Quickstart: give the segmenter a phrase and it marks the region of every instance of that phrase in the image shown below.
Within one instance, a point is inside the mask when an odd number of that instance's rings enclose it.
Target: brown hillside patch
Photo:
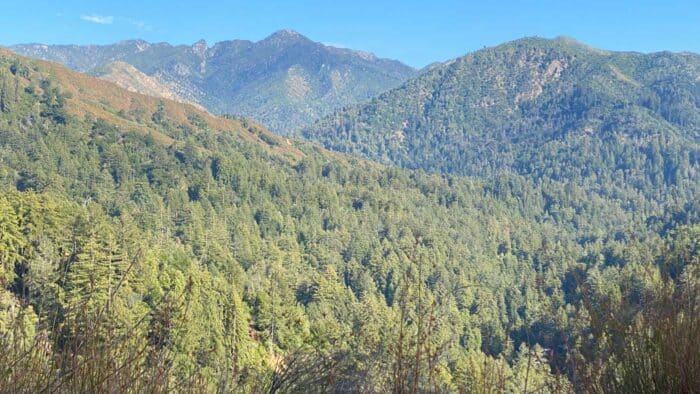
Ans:
[[[609,65],[609,67],[616,78],[624,82],[626,82],[631,84],[636,87],[640,87],[641,85],[636,81],[632,79],[628,76],[620,71],[618,68],[613,65]]]

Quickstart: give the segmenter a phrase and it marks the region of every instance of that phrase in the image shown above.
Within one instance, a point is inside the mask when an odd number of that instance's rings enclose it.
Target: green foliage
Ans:
[[[640,359],[653,377],[672,376],[658,388],[681,391],[697,383],[695,327],[698,241],[696,186],[688,170],[659,193],[622,188],[616,194],[599,192],[605,183],[582,184],[504,173],[492,178],[464,177],[403,170],[330,153],[302,142],[300,159],[275,153],[245,132],[212,130],[202,121],[195,129],[164,116],[158,123],[146,116],[138,125],[174,139],[164,144],[138,129],[89,116],[65,116],[61,122],[47,108],[70,109],[71,99],[35,70],[20,82],[26,87],[38,82],[43,86],[22,91],[16,105],[0,116],[0,253],[2,260],[0,299],[0,387],[9,391],[186,391],[298,392],[303,390],[380,392],[525,391],[565,392],[593,387],[600,391],[630,388]],[[676,346],[689,352],[670,356]],[[645,351],[656,358],[639,359]]]

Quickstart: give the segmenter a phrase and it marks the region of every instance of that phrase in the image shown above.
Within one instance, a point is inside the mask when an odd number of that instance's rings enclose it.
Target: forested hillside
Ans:
[[[492,178],[433,174],[390,167],[327,151],[313,144],[277,137],[254,124],[232,118],[215,118],[191,106],[135,94],[53,64],[28,60],[2,50],[0,62],[0,391],[63,391],[418,392],[515,392],[630,391],[690,392],[697,387],[700,370],[699,306],[700,228],[697,224],[697,150],[684,133],[675,161],[687,156],[686,166],[669,179],[664,168],[650,191],[614,182],[609,193],[577,183],[506,172]],[[651,152],[648,161],[631,162],[622,176],[656,179],[645,166],[662,166]],[[608,176],[607,168],[581,152],[592,173]]]
[[[165,43],[150,43],[140,40],[125,41],[110,45],[48,45],[36,44],[16,45],[11,48],[23,55],[57,62],[82,72],[89,72],[144,94],[158,93],[160,97],[171,98],[175,95],[184,100],[201,105],[216,114],[228,113],[252,118],[279,134],[288,134],[341,107],[364,101],[400,84],[415,74],[415,70],[397,61],[378,58],[369,53],[323,45],[291,30],[281,30],[260,41],[235,40],[219,42],[210,47],[203,39],[191,45],[172,45]],[[136,79],[133,72],[125,74],[124,62],[146,75]],[[154,90],[153,83],[160,85]]]
[[[660,191],[674,189],[673,185],[682,184],[692,190],[684,199],[695,197],[700,183],[700,59],[697,54],[664,52],[651,54],[609,52],[593,49],[567,38],[547,39],[527,38],[482,50],[434,67],[423,75],[364,104],[343,110],[320,121],[303,132],[304,136],[334,150],[353,153],[403,167],[492,178],[504,172],[520,174],[539,183],[553,181],[572,182],[587,189],[597,189],[607,196],[623,199],[638,193],[658,200]]]

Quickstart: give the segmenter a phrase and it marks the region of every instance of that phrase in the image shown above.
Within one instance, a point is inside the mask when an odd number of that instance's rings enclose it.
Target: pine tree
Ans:
[[[0,112],[10,112],[9,105],[9,95],[7,83],[7,79],[5,74],[3,71],[2,78],[0,84]]]
[[[14,102],[15,104],[19,102],[19,97],[20,91],[19,93],[20,88],[19,77],[15,76],[14,77]]]
[[[68,263],[66,281],[64,287],[66,294],[64,304],[68,319],[77,330],[89,329],[97,324],[106,324],[112,327],[125,325],[127,318],[114,309],[117,287],[124,285],[128,262],[120,253],[111,229],[103,219],[95,217],[94,213],[91,218],[80,218],[76,224],[78,231],[74,236],[77,249]]]
[[[5,198],[0,198],[0,288],[5,288],[15,279],[15,265],[24,260],[24,256],[22,254],[22,250],[26,245],[22,235],[17,216],[14,210]]]

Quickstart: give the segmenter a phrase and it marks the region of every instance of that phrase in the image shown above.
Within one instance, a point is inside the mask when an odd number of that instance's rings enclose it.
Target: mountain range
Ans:
[[[313,41],[292,30],[281,30],[258,42],[243,40],[222,41],[210,46],[202,39],[190,46],[161,43],[149,43],[142,40],[125,41],[110,45],[58,45],[26,44],[9,47],[15,52],[27,56],[58,62],[78,71],[91,73],[117,83],[130,90],[172,98],[200,105],[215,114],[229,114],[253,118],[279,134],[288,134],[320,117],[344,106],[367,100],[386,90],[397,86],[416,73],[414,69],[397,61],[379,58],[369,53],[324,45]],[[126,63],[134,68],[127,70]],[[143,74],[135,77],[137,71]]]

